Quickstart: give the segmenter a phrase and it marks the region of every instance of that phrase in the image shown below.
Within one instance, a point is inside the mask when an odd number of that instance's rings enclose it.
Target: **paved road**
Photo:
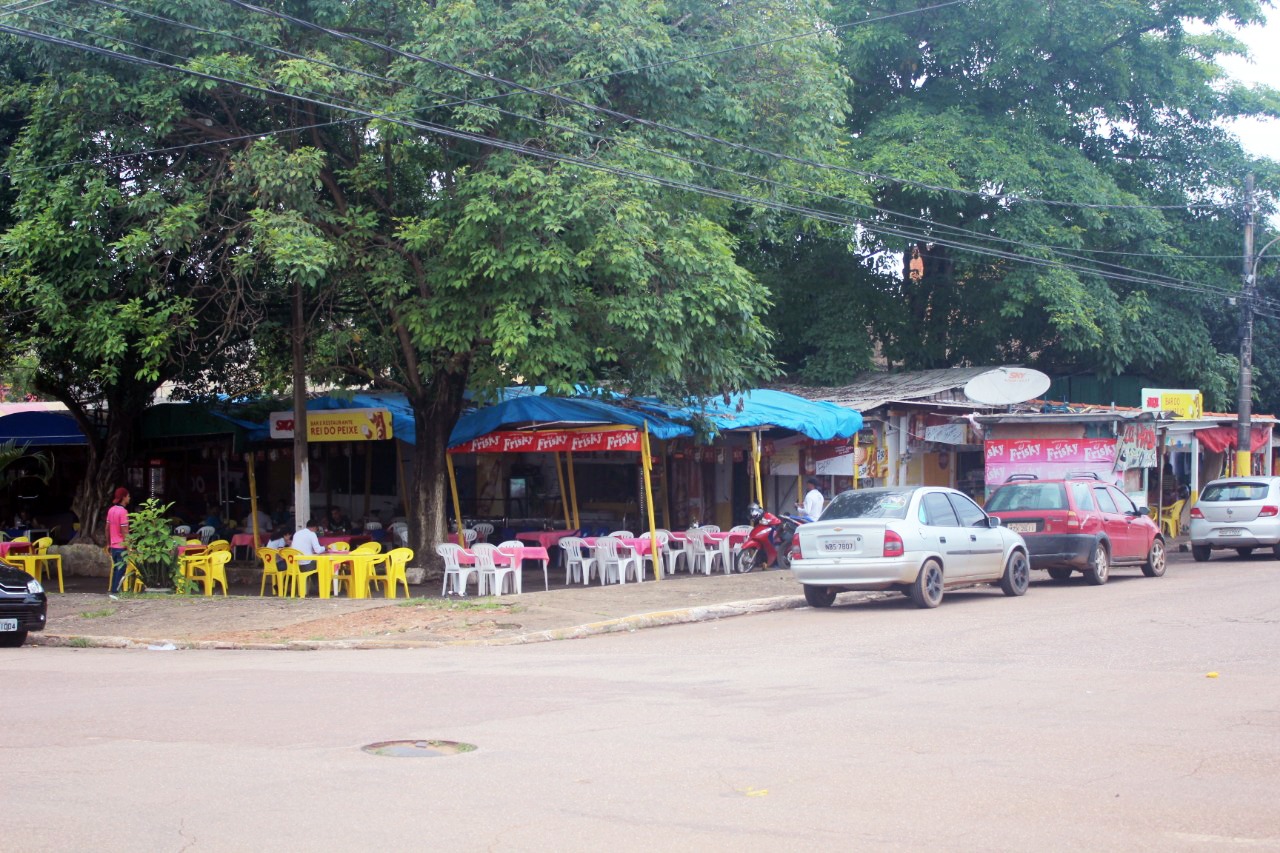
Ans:
[[[1280,562],[1262,559],[1194,564],[1179,558],[1163,580],[1118,573],[1105,588],[1037,581],[1024,599],[1008,599],[990,590],[951,594],[937,611],[917,611],[899,595],[820,611],[800,610],[536,646],[356,652],[179,652],[28,648],[0,655],[4,823],[1,848],[31,850],[656,850],[676,845],[699,850],[929,849],[934,850],[1280,849]],[[450,738],[479,745],[475,753],[431,759],[384,758],[361,753],[359,745],[394,738]]]

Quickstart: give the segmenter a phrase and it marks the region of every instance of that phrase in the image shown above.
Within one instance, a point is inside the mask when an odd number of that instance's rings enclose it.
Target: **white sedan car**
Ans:
[[[894,487],[847,491],[834,498],[817,522],[801,525],[797,532],[798,548],[792,552],[792,572],[804,586],[806,601],[813,607],[830,607],[838,591],[898,589],[923,608],[937,607],[946,590],[978,584],[998,584],[1006,596],[1022,596],[1029,586],[1030,568],[1026,544],[1019,534],[1007,529],[964,494],[953,489],[936,487]]]

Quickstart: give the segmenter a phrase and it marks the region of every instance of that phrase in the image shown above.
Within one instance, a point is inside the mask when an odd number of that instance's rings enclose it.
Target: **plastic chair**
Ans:
[[[382,583],[385,598],[396,598],[397,584],[403,584],[406,598],[412,597],[407,580],[406,566],[409,560],[413,559],[414,553],[410,548],[395,548],[385,554],[367,554],[371,564],[367,577],[371,583]],[[377,574],[373,569],[375,563],[382,565],[386,568],[382,574]]]
[[[625,530],[618,530],[604,534],[609,537],[614,538],[636,538],[633,532]]]
[[[183,524],[174,528],[174,534],[183,537],[184,539],[190,536],[191,532],[191,526]]]
[[[513,570],[513,579],[516,594],[522,594],[523,554],[524,544],[516,539],[502,542],[496,546],[499,553],[507,557]],[[546,570],[544,565],[544,576]]]
[[[1176,538],[1180,530],[1182,509],[1186,502],[1185,498],[1175,502],[1161,512],[1159,522],[1161,531],[1171,538]]]
[[[263,567],[262,581],[260,591],[260,597],[264,596],[267,580],[271,580],[274,594],[279,597],[284,595],[288,577],[287,569],[282,571],[279,567],[280,556],[278,550],[264,547],[256,550],[257,557],[262,561]]]
[[[226,564],[231,560],[231,551],[219,551],[209,553],[207,560],[192,564],[192,574],[188,577],[191,581],[203,584],[205,596],[211,596],[214,584],[221,583],[224,596],[224,598],[227,594],[227,577],[225,571]]]
[[[409,529],[407,524],[403,522],[396,522],[388,526],[387,531],[392,537],[393,542],[397,543],[401,546],[408,546],[408,539]]]
[[[224,551],[231,552],[231,545],[229,540],[220,539],[218,540],[214,540],[207,543],[207,552],[213,552]]]
[[[730,543],[730,537],[726,536],[716,543],[713,556],[713,561],[717,559],[720,561],[723,570],[726,575],[733,573],[734,561],[736,556],[736,552]]]
[[[662,547],[662,557],[665,575],[673,575],[678,569],[681,561],[685,555],[685,542],[675,538],[668,530],[660,528],[656,532],[667,537]]]
[[[121,581],[120,592],[126,592],[141,593],[145,591],[145,584],[142,579],[141,574],[134,563],[131,561],[126,561],[126,570]]]
[[[565,582],[567,586],[572,580],[580,579],[584,586],[588,584],[592,573],[596,573],[596,562],[594,557],[586,554],[587,544],[584,539],[576,537],[563,537],[558,543],[564,551],[565,557]]]
[[[470,548],[478,540],[478,534],[476,530],[472,528],[464,528],[460,540],[460,544],[465,542],[465,547]]]
[[[501,595],[506,586],[507,579],[511,581],[514,590],[514,571],[509,562],[509,558],[499,552],[496,546],[488,543],[477,543],[470,549],[475,556],[478,579],[478,595]]]
[[[308,556],[293,548],[280,548],[277,554],[286,560],[286,580],[287,594],[297,597],[305,597],[308,579],[313,576],[319,578],[319,566],[315,562],[311,563],[309,568],[302,565],[302,561]]]
[[[216,534],[216,528],[207,525],[197,528],[196,535],[200,540],[202,544],[208,544]]]
[[[64,593],[62,563],[62,558],[60,554],[49,554],[48,549],[53,543],[52,537],[44,537],[33,543],[31,555],[25,555],[26,570],[38,580],[42,580],[46,570],[50,572],[56,570],[58,581],[58,593]]]
[[[705,524],[697,528],[709,532],[714,533],[718,533],[722,531],[718,525],[710,524]]]
[[[655,530],[657,546],[657,560],[661,563],[664,576],[671,573],[667,569],[670,538],[670,533],[664,529]],[[654,564],[654,549],[651,549],[649,553],[640,555],[642,560]],[[650,533],[646,531],[640,535],[639,539],[646,540],[650,538]],[[658,575],[658,567],[654,566],[655,579]]]
[[[454,581],[454,592],[461,596],[465,595],[466,586],[471,575],[477,572],[476,567],[472,565],[464,566],[460,564],[460,552],[465,549],[454,543],[441,543],[436,546],[436,552],[444,561],[444,574],[441,595],[448,595],[450,579]]]
[[[495,529],[493,525],[489,523],[483,522],[475,524],[472,528],[477,533],[477,541],[482,542],[488,542],[490,537],[493,535]]]
[[[363,543],[352,550],[352,554],[367,554],[365,553],[380,554],[382,551],[382,544],[374,541]]]
[[[688,530],[688,542],[685,552],[688,570],[691,574],[699,572],[709,576],[716,556],[716,552],[708,549],[705,539],[707,528],[701,527]]]
[[[618,584],[625,584],[628,574],[632,575],[639,581],[643,581],[643,564],[635,551],[612,537],[602,537],[597,539],[594,548],[595,559],[599,563],[602,584],[607,584],[614,578]]]

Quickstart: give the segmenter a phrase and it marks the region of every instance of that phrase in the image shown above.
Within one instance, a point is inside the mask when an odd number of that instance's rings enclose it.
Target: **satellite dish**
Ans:
[[[1035,370],[1025,368],[1003,367],[991,370],[974,377],[965,384],[964,391],[965,395],[975,402],[991,405],[1009,405],[1026,401],[1039,397],[1049,389],[1051,381],[1047,375]]]

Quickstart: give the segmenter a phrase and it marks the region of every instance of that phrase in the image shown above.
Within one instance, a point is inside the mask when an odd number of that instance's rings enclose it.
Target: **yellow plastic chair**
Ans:
[[[278,550],[264,547],[257,549],[256,553],[263,565],[262,583],[260,590],[260,597],[265,595],[266,583],[270,578],[274,593],[277,597],[283,596],[286,590],[288,577],[287,569],[281,572],[278,563],[279,556]]]
[[[209,543],[206,550],[210,552],[226,551],[231,552],[231,545],[229,540],[214,540]]]
[[[371,541],[358,546],[351,552],[354,554],[380,554],[382,549],[381,543]]]
[[[59,593],[64,593],[62,557],[60,554],[51,554],[47,552],[53,541],[51,537],[44,537],[34,542],[32,555],[26,555],[27,571],[41,581],[46,571],[51,574],[56,569]]]
[[[397,584],[403,584],[406,597],[411,597],[405,569],[409,560],[413,559],[414,553],[412,549],[405,547],[400,547],[392,550],[383,556],[383,560],[379,561],[384,568],[384,573],[378,574],[371,565],[369,577],[371,582],[382,583],[385,598],[396,598]]]
[[[126,561],[126,571],[121,581],[120,592],[126,592],[141,593],[145,591],[145,584],[138,569],[132,561]]]
[[[294,548],[280,548],[277,553],[286,560],[287,572],[286,584],[287,588],[286,594],[290,594],[295,597],[305,597],[307,580],[312,576],[316,576],[319,584],[319,565],[313,561],[309,569],[302,566],[300,561],[306,558],[306,555]]]
[[[205,596],[212,596],[214,583],[220,583],[225,598],[228,584],[224,566],[231,560],[231,551],[219,551],[209,554],[205,560],[191,565],[192,572],[188,579],[203,585]]]
[[[336,542],[333,542],[326,546],[326,550],[333,552],[342,552],[351,550],[351,546],[349,542],[343,541]]]
[[[1176,538],[1179,532],[1182,509],[1187,500],[1183,499],[1175,502],[1161,512],[1160,519],[1160,525],[1161,531],[1171,538]]]

